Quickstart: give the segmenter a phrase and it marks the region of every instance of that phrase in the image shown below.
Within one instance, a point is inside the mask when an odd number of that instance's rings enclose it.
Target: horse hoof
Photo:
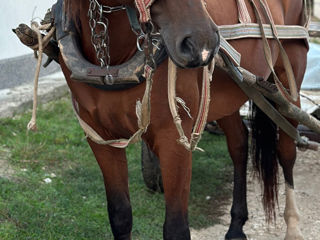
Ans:
[[[231,231],[229,230],[227,234],[225,236],[225,240],[247,240],[247,236],[245,235],[243,231]]]
[[[301,231],[298,229],[290,229],[289,231],[289,228],[287,232],[284,240],[304,240],[304,236],[303,238]]]
[[[285,237],[285,240],[303,240],[305,239],[301,236],[292,236],[288,237]]]
[[[296,236],[286,236],[284,240],[304,240],[304,237],[300,235]]]
[[[225,238],[225,240],[247,240],[247,238]]]

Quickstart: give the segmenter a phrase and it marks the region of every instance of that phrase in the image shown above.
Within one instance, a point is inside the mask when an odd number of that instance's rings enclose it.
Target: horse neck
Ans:
[[[304,1],[302,0],[282,0],[283,6],[284,6],[285,18],[285,23],[288,24],[300,25],[303,17],[304,11]]]
[[[109,21],[109,25],[108,30],[110,42],[109,41],[110,64],[113,65],[117,65],[121,64],[125,62],[133,56],[137,49],[136,44],[136,35],[132,32],[126,12],[127,11],[122,11],[116,12],[106,15],[106,16]],[[96,64],[99,65],[99,62],[96,56],[96,53],[92,45],[91,40],[91,30],[89,26],[89,19],[88,15],[89,1],[85,0],[81,1],[80,12],[81,45],[82,45],[83,52],[87,59]],[[97,32],[101,31],[98,27]]]

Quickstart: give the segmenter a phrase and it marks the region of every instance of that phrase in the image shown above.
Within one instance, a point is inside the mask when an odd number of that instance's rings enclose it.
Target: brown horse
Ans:
[[[303,239],[302,235],[298,227],[299,218],[294,195],[293,167],[296,159],[296,146],[293,139],[289,138],[280,128],[277,138],[277,126],[260,111],[256,108],[253,131],[254,143],[253,155],[254,163],[264,182],[264,194],[263,201],[268,220],[273,216],[275,204],[277,200],[277,180],[278,160],[283,169],[286,185],[286,207],[284,216],[287,226],[286,240]],[[248,213],[246,199],[246,171],[248,151],[248,136],[247,131],[239,116],[238,110],[247,98],[229,78],[217,70],[214,74],[214,80],[212,91],[213,98],[208,120],[217,120],[226,134],[229,152],[234,164],[234,181],[233,202],[231,212],[232,219],[226,239],[247,239],[243,231],[243,226],[248,218]],[[266,79],[270,78],[270,71],[264,59],[262,41],[246,39],[229,42],[242,54],[242,66],[257,75]],[[280,1],[269,0],[268,3],[276,24],[297,25],[302,24],[303,8],[303,1],[299,0],[290,1],[286,0]],[[302,40],[287,40],[282,42],[292,64],[298,88],[301,86],[306,66],[306,57],[308,48]],[[229,24],[235,24],[238,20],[234,1],[227,1],[223,2],[213,1],[209,4],[208,9],[216,24],[220,25]],[[288,88],[287,80],[283,64],[279,58],[279,50],[272,40],[271,43],[276,71],[282,83]],[[248,5],[251,18],[255,18],[251,7]],[[229,12],[227,20],[225,16],[226,12]],[[300,106],[299,99],[295,104]],[[297,122],[291,121],[296,126]]]
[[[286,207],[284,216],[287,226],[286,240],[297,239],[304,239],[298,227],[299,217],[294,195],[293,167],[296,157],[296,147],[293,139],[289,137],[280,129],[277,137],[278,130],[274,123],[258,108],[254,107],[253,134],[253,152],[254,165],[264,182],[264,194],[263,201],[268,221],[273,217],[275,205],[277,198],[277,182],[278,160],[283,169],[286,185]],[[246,128],[241,120],[238,109],[248,99],[237,86],[224,72],[216,70],[214,74],[214,81],[211,89],[213,97],[209,114],[208,121],[217,120],[226,135],[229,152],[234,164],[234,179],[233,202],[231,212],[232,219],[229,230],[226,235],[226,239],[247,239],[242,228],[248,218],[248,212],[246,200],[246,174],[248,151],[248,134]],[[242,66],[265,79],[271,78],[269,69],[263,55],[263,46],[261,40],[244,39],[229,42],[242,54]],[[270,1],[269,5],[276,24],[299,25],[303,22],[303,1]],[[302,40],[287,40],[282,42],[292,64],[298,88],[302,83],[306,65],[306,57],[308,48]],[[215,23],[219,25],[236,24],[238,20],[237,7],[235,1],[211,1],[207,3],[207,8]],[[271,41],[275,69],[283,84],[288,87],[284,66],[279,58],[279,50],[275,43]],[[252,7],[246,1],[251,18],[255,19]],[[295,104],[300,106],[299,99]],[[296,122],[290,121],[296,126]]]
[[[218,49],[219,41],[216,24],[234,24],[238,22],[236,2],[232,0],[203,2],[198,0],[156,0],[152,6],[151,13],[153,22],[160,32],[169,55],[178,66],[177,95],[185,100],[193,116],[197,115],[199,103],[200,80],[202,76],[202,70],[198,68],[209,63]],[[154,82],[151,99],[151,123],[143,138],[159,158],[164,185],[166,209],[163,238],[167,240],[187,240],[191,238],[188,223],[188,200],[191,176],[191,154],[176,142],[178,135],[170,114],[167,92],[167,60],[157,68],[153,78]],[[145,87],[144,83],[126,90],[106,91],[72,80],[70,71],[60,55],[60,63],[70,89],[76,110],[82,119],[88,124],[105,140],[128,138],[138,129],[135,111],[136,101],[142,98]],[[247,219],[246,193],[245,182],[246,178],[247,142],[247,134],[237,114],[239,107],[247,100],[246,96],[223,71],[215,71],[212,92],[212,98],[208,121],[226,119],[220,123],[225,130],[232,126],[233,131],[227,136],[230,151],[235,167],[235,178],[234,203],[232,209],[232,222],[226,239],[245,239],[242,227]],[[116,240],[131,240],[132,216],[128,185],[128,174],[125,150],[98,144],[88,139],[89,144],[97,160],[103,174],[108,203],[108,209],[111,227]],[[137,51],[136,36],[132,33],[125,11],[118,11],[107,14],[109,29],[110,65],[116,65],[126,62]],[[80,37],[80,47],[85,58],[92,63],[99,65],[96,52],[93,46],[88,14],[89,0],[67,0],[65,4],[70,3],[77,33]],[[271,73],[264,59],[261,40],[246,39],[230,42],[242,55],[242,62],[244,67],[257,75],[267,79]],[[299,24],[303,7],[302,0],[268,0],[276,24]],[[293,186],[292,169],[295,158],[295,146],[293,141],[280,131],[278,146],[278,154],[280,162],[284,169],[286,180],[291,190]],[[288,40],[283,43],[292,62],[298,84],[300,87],[305,68],[307,48],[302,41]],[[134,6],[134,0],[99,0],[100,4],[112,7],[122,5]],[[195,121],[182,112],[183,127],[186,134],[191,134]],[[289,209],[287,216],[288,229],[297,231],[295,226],[296,212]],[[282,62],[276,62],[276,68],[282,82],[286,84]],[[278,46],[270,40],[274,63],[278,58]],[[255,19],[252,8],[248,5],[251,18]],[[272,198],[267,194],[267,203]]]
[[[148,132],[143,136],[145,141],[150,145],[160,158],[165,189],[166,215],[163,234],[165,240],[182,239],[190,239],[190,235],[187,214],[189,190],[191,175],[191,154],[182,147],[176,144],[177,134],[171,118],[166,92],[167,84],[167,64],[163,63],[157,70],[153,78],[151,124],[148,128]],[[152,5],[152,16],[159,27],[167,48],[175,62],[182,67],[198,67],[206,64],[211,60],[219,45],[219,40],[216,26],[211,20],[202,2],[197,0],[183,0],[179,1],[159,0]],[[145,87],[144,83],[128,90],[107,92],[71,79],[69,70],[65,64],[62,57],[60,57],[60,64],[65,75],[80,117],[106,140],[110,140],[130,137],[138,128],[135,110],[136,101],[142,98]],[[128,185],[128,174],[125,150],[97,144],[88,139],[89,144],[97,160],[103,174],[108,204],[109,217],[114,238],[118,240],[131,240],[132,216]],[[125,10],[107,14],[109,22],[110,52],[111,65],[121,64],[131,58],[137,50],[136,43],[136,36],[131,30]],[[91,43],[91,34],[88,15],[89,0],[71,0],[72,11],[81,39],[81,49],[86,59],[95,64],[99,65],[94,48]],[[197,79],[200,71],[187,69],[180,72],[181,81],[178,88],[181,97],[187,99],[193,113],[196,112],[199,100]],[[128,5],[134,6],[134,0],[99,0],[100,4],[111,6]],[[185,118],[184,125],[186,132],[191,133],[193,120]],[[204,61],[201,55],[203,49],[208,49],[210,57]],[[196,91],[188,91],[192,88]]]

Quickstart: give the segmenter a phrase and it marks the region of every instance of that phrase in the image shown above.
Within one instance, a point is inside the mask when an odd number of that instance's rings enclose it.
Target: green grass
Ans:
[[[35,133],[26,131],[26,126],[30,118],[30,113],[25,114],[14,119],[0,119],[0,156],[7,156],[9,163],[15,170],[15,174],[8,179],[0,177],[0,240],[53,239],[79,240],[84,239],[96,240],[103,239],[112,239],[106,207],[105,193],[101,173],[87,144],[84,135],[75,118],[68,99],[63,99],[39,108],[38,115],[38,125],[39,131]],[[225,183],[231,181],[231,162],[228,156],[224,138],[205,134],[200,145],[207,152],[194,154],[193,165],[193,173],[189,209],[190,226],[194,228],[203,228],[218,222],[219,207],[230,197],[230,190]],[[147,190],[142,179],[140,163],[140,144],[134,144],[127,149],[128,157],[130,184],[130,192],[134,216],[133,239],[146,240],[153,240],[162,239],[162,227],[164,219],[164,204],[163,195],[159,193],[153,193]],[[52,182],[48,184],[44,183],[44,178],[51,178]],[[207,200],[208,195],[211,199]]]

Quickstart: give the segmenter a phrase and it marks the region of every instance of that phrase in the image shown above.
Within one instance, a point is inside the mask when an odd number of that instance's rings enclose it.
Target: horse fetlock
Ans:
[[[182,230],[182,231],[178,229],[177,231],[164,231],[164,240],[191,240],[190,231],[189,229],[190,228]]]
[[[247,238],[244,232],[243,231],[243,225],[245,224],[234,224],[232,223],[226,235],[225,236],[225,240],[246,240]]]
[[[287,187],[286,192],[286,205],[284,213],[284,218],[288,226],[297,226],[299,222],[300,218],[299,212],[296,204],[295,197],[293,189]]]
[[[108,204],[108,209],[110,222],[113,234],[116,240],[130,240],[131,238],[132,222],[132,210],[130,205],[126,204],[114,205]]]
[[[164,226],[164,240],[189,240],[191,239],[189,225],[187,219],[184,217],[179,216],[176,216],[172,217],[167,217]]]
[[[294,209],[290,209],[290,210],[286,208],[284,213],[284,217],[285,221],[288,226],[297,226],[300,220],[300,216],[298,212]]]
[[[296,209],[290,209],[286,208],[285,211],[284,217],[287,225],[287,230],[285,240],[302,240],[304,239],[300,230],[298,226],[299,224],[300,217]]]
[[[237,208],[233,206],[231,212],[232,221],[231,225],[238,225],[243,226],[248,219],[248,211],[247,206],[239,207]]]

